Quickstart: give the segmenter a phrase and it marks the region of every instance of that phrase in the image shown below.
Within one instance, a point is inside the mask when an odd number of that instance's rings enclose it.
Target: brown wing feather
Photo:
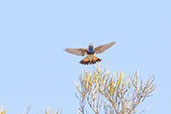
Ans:
[[[87,50],[88,49],[82,48],[66,48],[65,51],[66,51],[73,54],[80,56],[84,56],[86,54]]]
[[[96,54],[100,53],[104,52],[104,51],[114,45],[116,42],[112,42],[102,45],[96,47],[95,49],[95,53],[98,53]]]

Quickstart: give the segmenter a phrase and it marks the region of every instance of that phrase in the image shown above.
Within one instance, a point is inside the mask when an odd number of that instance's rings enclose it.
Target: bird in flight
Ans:
[[[90,43],[87,49],[85,48],[66,48],[65,51],[79,56],[83,56],[87,55],[85,58],[80,61],[80,64],[86,65],[90,64],[94,64],[98,62],[101,62],[101,59],[97,57],[93,54],[96,54],[94,53],[99,54],[103,52],[107,49],[114,45],[116,42],[111,42],[109,43],[95,47],[95,49],[92,43]]]

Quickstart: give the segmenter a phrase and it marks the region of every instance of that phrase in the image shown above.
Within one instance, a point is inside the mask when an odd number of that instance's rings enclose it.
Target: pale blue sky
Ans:
[[[103,59],[102,64],[112,66],[112,71],[122,71],[131,74],[138,69],[141,78],[145,79],[154,74],[156,79],[155,81],[157,85],[156,90],[151,98],[146,99],[144,103],[139,106],[143,109],[151,105],[146,114],[166,114],[170,113],[171,95],[171,81],[171,44],[171,1],[169,0],[106,0],[85,0],[87,1],[79,0],[27,0],[1,0],[0,3],[0,86],[0,104],[8,108],[8,114],[22,114],[23,111],[27,106],[32,105],[31,114],[38,112],[42,114],[44,109],[48,106],[55,108],[61,107],[63,111],[63,114],[75,114],[79,105],[75,95],[74,81],[83,68],[89,68],[81,65],[78,62],[83,58],[81,57],[69,54],[63,51],[64,48],[69,47],[77,48],[78,47],[87,47],[89,43],[93,43],[94,45],[98,45],[112,41],[116,41],[118,43],[102,54],[97,56]]]

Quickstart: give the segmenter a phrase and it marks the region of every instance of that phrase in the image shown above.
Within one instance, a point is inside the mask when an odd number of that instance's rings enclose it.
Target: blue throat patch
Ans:
[[[93,46],[89,46],[88,51],[89,53],[93,53],[94,51],[94,50]]]

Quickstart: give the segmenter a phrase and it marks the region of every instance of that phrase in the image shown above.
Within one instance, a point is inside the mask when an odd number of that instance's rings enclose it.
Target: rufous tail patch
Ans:
[[[85,57],[82,61],[81,59],[80,64],[86,65],[90,64],[94,64],[98,62],[101,62],[101,59],[95,56],[94,56],[92,60],[91,61],[87,58],[89,57]]]

